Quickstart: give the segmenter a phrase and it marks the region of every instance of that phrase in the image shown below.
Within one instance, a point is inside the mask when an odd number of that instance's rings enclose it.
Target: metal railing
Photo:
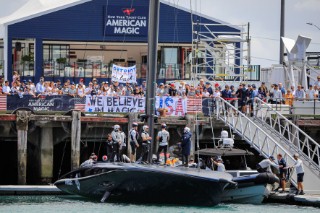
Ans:
[[[281,153],[289,165],[293,165],[295,161],[290,152],[274,139],[271,135],[266,132],[258,125],[247,116],[227,101],[219,97],[215,99],[216,104],[215,113],[217,119],[221,120],[234,131],[234,132],[243,137],[244,140],[248,143],[263,156],[267,158],[271,155],[276,155]],[[296,185],[296,181],[292,178],[291,179],[292,183]]]
[[[257,97],[254,102],[254,114],[257,119],[267,128],[281,138],[284,143],[289,147],[301,156],[316,170],[320,172],[320,145],[290,120],[284,116],[276,110],[270,105],[264,102]]]

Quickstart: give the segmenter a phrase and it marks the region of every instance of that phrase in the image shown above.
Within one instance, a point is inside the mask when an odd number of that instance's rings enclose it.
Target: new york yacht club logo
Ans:
[[[130,16],[135,10],[135,8],[123,8],[122,11],[125,15]]]

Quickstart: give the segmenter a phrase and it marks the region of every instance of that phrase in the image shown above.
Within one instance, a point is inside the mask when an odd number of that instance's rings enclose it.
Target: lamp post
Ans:
[[[316,25],[312,23],[309,22],[307,23],[306,24],[316,27],[319,31],[320,29],[320,27],[319,27]]]

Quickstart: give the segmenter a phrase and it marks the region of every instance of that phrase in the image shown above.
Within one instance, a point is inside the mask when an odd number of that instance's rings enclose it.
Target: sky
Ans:
[[[275,64],[279,64],[280,32],[280,18],[281,0],[163,0],[175,5],[179,5],[189,9],[191,4],[192,11],[198,12],[222,21],[237,25],[250,23],[251,47],[252,55],[251,64],[254,65],[260,65],[263,67],[269,67]],[[320,28],[320,0],[285,0],[285,37],[286,37],[296,40],[299,34],[305,36],[312,38],[311,44],[307,50],[309,52],[320,52],[320,29],[306,24],[309,21]]]
[[[168,2],[174,5],[179,5],[189,9],[191,4],[192,11],[206,15],[229,23],[238,25],[243,24],[250,23],[251,46],[252,65],[260,65],[263,67],[269,67],[273,64],[279,64],[280,30],[280,12],[281,0],[162,0]],[[303,35],[312,38],[311,43],[307,51],[311,51],[320,52],[320,30],[313,26],[308,25],[305,23],[310,22],[320,27],[320,0],[285,0],[285,19],[285,36],[295,40],[299,35]],[[6,4],[9,0],[0,0],[0,5],[8,5],[5,7],[0,7],[0,18],[10,14],[30,0],[15,0],[10,2],[10,5]],[[44,4],[50,4],[60,2],[71,2],[80,0],[31,0]]]

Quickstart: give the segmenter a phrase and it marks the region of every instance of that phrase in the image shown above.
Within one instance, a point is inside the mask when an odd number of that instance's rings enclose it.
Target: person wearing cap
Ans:
[[[278,166],[275,162],[274,163],[275,159],[273,156],[269,156],[269,158],[267,159],[262,160],[260,163],[258,163],[256,167],[257,167],[257,171],[260,173],[268,172],[272,173],[271,166],[277,169],[279,169],[279,164]]]
[[[162,83],[160,83],[158,88],[156,92],[157,97],[158,96],[162,96],[166,95],[165,89],[164,88],[164,84]]]
[[[92,153],[89,158],[89,159],[83,162],[80,166],[80,168],[86,167],[90,167],[97,162],[97,155],[94,154],[96,153]]]
[[[172,97],[177,95],[177,91],[174,83],[172,83],[171,82],[170,87],[168,91],[169,96],[173,96]]]
[[[162,125],[161,123],[161,131],[158,132],[157,136],[157,140],[159,143],[159,145],[157,153],[157,162],[159,162],[159,158],[160,154],[162,151],[163,149],[164,155],[164,164],[166,164],[167,160],[167,151],[168,143],[170,139],[170,135],[168,131],[166,130],[167,126],[164,122]]]
[[[277,156],[278,163],[279,167],[279,178],[281,182],[280,186],[279,185],[279,189],[281,187],[282,188],[282,192],[284,192],[285,191],[287,170],[287,168],[286,170],[287,164],[281,153],[280,152]]]
[[[139,135],[138,130],[138,123],[134,122],[133,124],[132,122],[132,127],[130,131],[129,132],[130,142],[131,150],[131,154],[134,155],[135,155],[137,147],[138,149],[140,145],[138,142]]]
[[[114,129],[111,134],[113,143],[113,152],[111,157],[111,161],[114,161],[115,156],[116,158],[116,162],[120,162],[120,147],[122,138],[120,129],[120,125],[114,125]]]
[[[183,166],[188,167],[190,151],[191,147],[191,142],[192,134],[189,127],[186,126],[183,131],[183,134],[181,138],[181,145],[182,151],[181,149],[182,159],[182,164]]]
[[[217,167],[217,171],[220,172],[225,172],[225,167],[224,165],[221,157],[218,157],[215,161],[212,157],[211,159],[212,163]]]
[[[294,165],[288,167],[291,168],[295,168],[297,176],[298,189],[296,193],[298,195],[303,195],[305,194],[303,190],[304,190],[303,184],[304,172],[304,168],[303,163],[301,159],[299,159],[299,154],[297,153],[296,152],[293,156],[295,160],[295,161]]]
[[[254,95],[254,91],[252,85],[248,84],[247,95],[246,107],[246,111],[244,112],[247,112],[251,115],[249,116],[253,116],[253,104],[255,96]]]
[[[143,128],[143,130],[141,134],[142,143],[141,150],[141,154],[139,159],[140,163],[145,164],[147,163],[148,159],[148,155],[150,150],[150,146],[152,138],[150,136],[148,132],[149,131],[149,127],[148,125],[144,125]]]
[[[211,86],[210,82],[206,82],[206,89],[207,91],[210,95],[211,97],[213,94],[213,90]]]

